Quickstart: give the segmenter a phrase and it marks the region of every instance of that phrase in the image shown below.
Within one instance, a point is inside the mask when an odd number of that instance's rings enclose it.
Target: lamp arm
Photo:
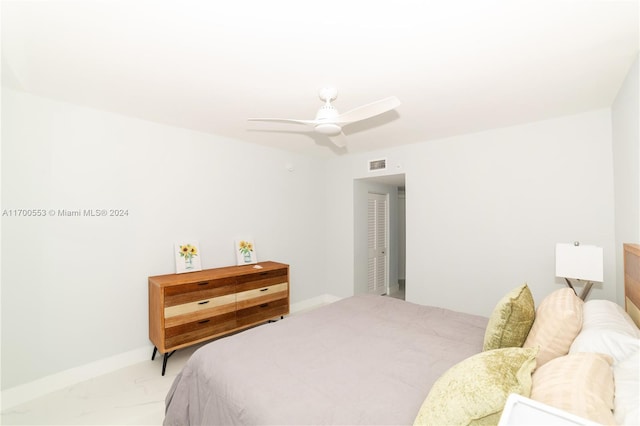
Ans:
[[[593,285],[593,281],[587,281],[580,295],[578,296],[584,301],[585,301]],[[574,288],[569,279],[565,277],[565,280],[568,286],[569,287],[573,290],[577,297],[578,295],[576,289]]]
[[[590,291],[592,286],[593,286],[593,282],[592,281],[588,281],[585,285],[580,296],[580,297],[584,302]]]
[[[566,278],[564,278],[568,286],[573,290],[576,295],[577,295],[577,293],[575,289],[568,278],[564,277]]]

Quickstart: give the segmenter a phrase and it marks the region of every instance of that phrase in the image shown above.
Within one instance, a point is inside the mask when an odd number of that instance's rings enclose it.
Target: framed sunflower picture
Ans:
[[[175,244],[176,273],[184,273],[198,271],[202,270],[199,245],[197,241],[191,241],[189,242],[181,242]]]
[[[253,264],[257,263],[257,257],[253,240],[249,239],[239,239],[235,241],[235,248],[237,260],[237,265],[244,265]]]

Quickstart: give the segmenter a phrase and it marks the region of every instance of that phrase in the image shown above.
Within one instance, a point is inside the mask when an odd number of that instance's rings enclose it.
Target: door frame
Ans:
[[[385,271],[384,278],[383,289],[382,293],[375,291],[374,294],[389,294],[389,250],[390,242],[389,238],[390,234],[389,205],[389,193],[382,193],[374,191],[367,191],[367,202],[373,198],[380,200],[384,200],[384,223],[382,224],[384,233],[384,240],[385,244],[383,248],[384,270]],[[369,241],[370,222],[369,224],[370,216],[367,214],[367,241]],[[371,258],[371,254],[368,249],[367,257],[368,255],[367,262]],[[367,279],[367,291],[369,288],[369,279]],[[378,234],[378,228],[373,233]],[[370,276],[367,273],[367,278]]]
[[[389,224],[389,242],[387,256],[388,262],[387,275],[388,291],[393,291],[398,285],[398,261],[399,249],[398,226],[394,225],[398,223],[398,188],[404,188],[405,174],[391,175],[361,178],[353,180],[353,239],[353,294],[367,293],[367,257],[368,252],[367,243],[367,195],[368,191],[389,194],[388,206],[389,210],[388,218]]]

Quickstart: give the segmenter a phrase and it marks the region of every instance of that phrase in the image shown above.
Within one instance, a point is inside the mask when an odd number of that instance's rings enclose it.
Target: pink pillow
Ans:
[[[584,352],[571,354],[553,359],[534,372],[532,378],[531,399],[539,401],[546,404],[566,411],[581,417],[606,425],[616,424],[613,413],[614,403],[614,377],[612,367],[612,358],[606,354]]]
[[[572,343],[582,328],[584,302],[569,288],[564,288],[555,291],[548,295],[537,308],[535,319],[523,347],[539,347],[539,352],[537,358],[537,368],[553,359],[567,354]]]

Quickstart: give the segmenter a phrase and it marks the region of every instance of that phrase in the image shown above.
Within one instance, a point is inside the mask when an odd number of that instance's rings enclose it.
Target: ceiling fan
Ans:
[[[301,124],[312,127],[314,131],[327,136],[336,146],[341,147],[346,146],[346,138],[342,130],[343,127],[354,122],[365,120],[391,110],[400,105],[400,101],[394,96],[388,97],[353,109],[340,115],[337,110],[330,102],[337,98],[337,90],[334,88],[322,88],[319,93],[319,97],[324,103],[317,112],[315,119],[310,120],[272,118],[249,118],[248,121],[262,121],[279,122]]]

